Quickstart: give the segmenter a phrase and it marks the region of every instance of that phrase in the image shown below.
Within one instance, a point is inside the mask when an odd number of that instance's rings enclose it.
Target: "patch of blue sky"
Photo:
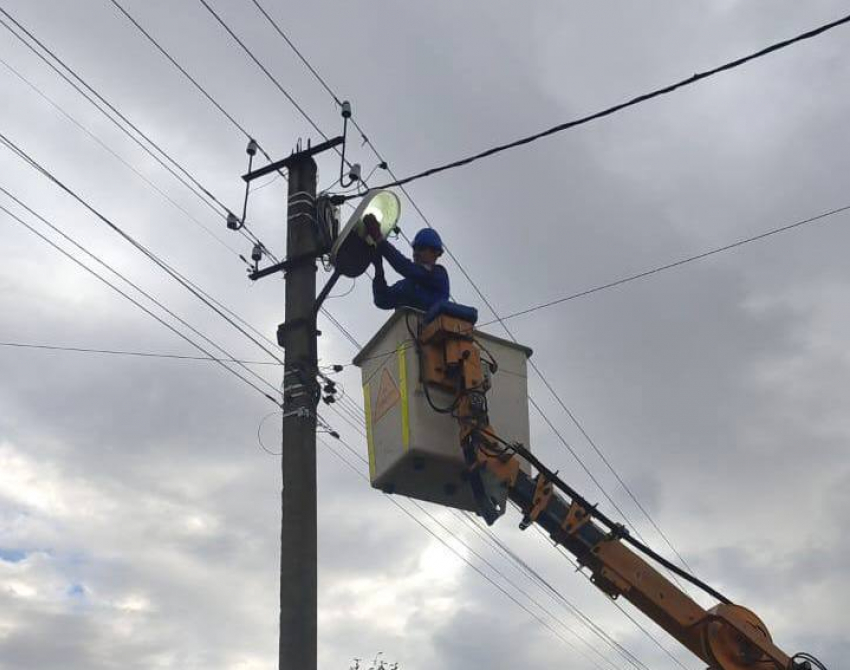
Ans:
[[[81,598],[85,597],[86,593],[85,587],[80,584],[77,583],[70,585],[66,592],[69,597],[76,598]]]
[[[0,547],[0,560],[12,563],[17,563],[23,561],[29,553],[20,549],[12,549]]]

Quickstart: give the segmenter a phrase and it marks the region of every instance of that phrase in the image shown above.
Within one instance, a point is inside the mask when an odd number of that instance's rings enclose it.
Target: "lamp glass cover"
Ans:
[[[368,203],[359,218],[362,226],[362,219],[369,214],[373,214],[380,225],[382,235],[385,237],[394,229],[398,221],[400,214],[400,203],[398,197],[391,191],[383,190],[376,193],[369,199]]]
[[[331,249],[330,260],[339,274],[349,277],[356,277],[364,273],[374,257],[374,242],[366,232],[363,218],[368,214],[374,215],[379,224],[383,238],[388,236],[394,229],[400,217],[401,206],[398,197],[392,191],[378,190],[368,192],[363,198],[336,239]]]

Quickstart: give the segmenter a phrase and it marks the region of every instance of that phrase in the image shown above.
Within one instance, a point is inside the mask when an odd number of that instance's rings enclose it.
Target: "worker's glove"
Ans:
[[[373,214],[367,214],[363,219],[364,226],[366,232],[376,245],[382,241],[382,236],[379,222]]]

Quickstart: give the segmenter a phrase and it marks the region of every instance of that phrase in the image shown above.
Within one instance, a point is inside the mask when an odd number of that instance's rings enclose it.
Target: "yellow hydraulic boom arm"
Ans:
[[[523,513],[522,528],[536,523],[548,532],[553,541],[568,549],[591,574],[591,581],[611,598],[624,597],[714,670],[811,670],[812,664],[823,667],[817,660],[803,653],[791,657],[774,644],[763,622],[753,612],[731,601],[632,538],[622,525],[614,523],[543,465],[525,446],[502,441],[490,427],[486,403],[487,379],[482,364],[481,350],[475,340],[472,322],[442,313],[417,332],[421,380],[427,394],[429,385],[456,392],[453,413],[460,425],[460,440],[468,470],[468,478],[481,516],[491,525],[505,510],[507,498],[517,504]],[[706,611],[636,552],[642,552],[708,592],[720,602]],[[539,471],[534,478],[520,467],[523,458]]]

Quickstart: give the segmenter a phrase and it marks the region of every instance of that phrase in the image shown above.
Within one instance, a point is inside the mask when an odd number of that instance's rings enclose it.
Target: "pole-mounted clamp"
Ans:
[[[315,328],[315,320],[308,318],[302,317],[289,320],[279,325],[277,332],[277,340],[279,345],[285,349],[288,348],[290,339],[296,331],[302,328],[312,329],[316,335],[321,335],[321,331]]]
[[[310,418],[314,415],[309,409],[302,407],[298,408],[283,414],[282,418],[285,419],[293,417],[306,418]]]

